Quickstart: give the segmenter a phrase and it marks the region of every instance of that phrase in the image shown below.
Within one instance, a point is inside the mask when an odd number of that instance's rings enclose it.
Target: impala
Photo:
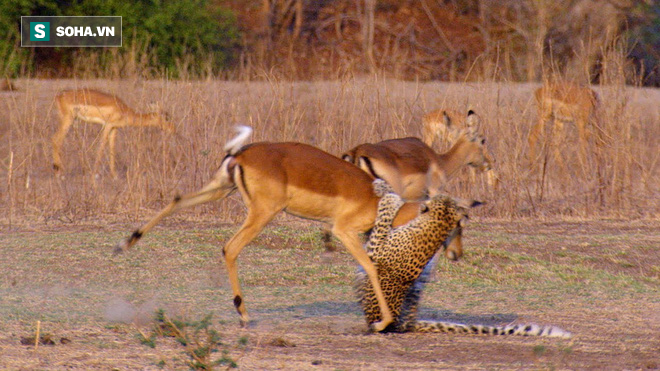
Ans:
[[[444,109],[438,109],[424,115],[422,119],[422,139],[431,149],[436,140],[443,142],[453,142],[463,133],[468,132],[475,133],[479,131],[481,124],[480,118],[470,109],[467,115],[454,110]]]
[[[57,171],[63,168],[61,157],[61,147],[68,131],[76,119],[85,122],[103,125],[103,129],[94,167],[95,173],[106,144],[109,149],[110,170],[113,177],[116,177],[115,160],[115,141],[118,128],[129,126],[151,126],[160,128],[170,133],[174,133],[174,125],[159,113],[137,113],[116,96],[90,89],[81,89],[77,90],[66,90],[59,93],[55,98],[59,116],[59,128],[52,138],[53,152],[53,168]]]
[[[128,238],[116,246],[115,253],[119,253],[131,247],[165,217],[181,209],[224,198],[237,189],[248,209],[246,220],[222,250],[234,297],[233,301],[244,325],[249,320],[239,283],[236,261],[239,253],[266,225],[274,216],[283,211],[304,218],[330,223],[332,231],[365,270],[375,290],[383,317],[382,321],[374,325],[374,329],[381,332],[392,320],[392,316],[384,299],[375,267],[362,246],[359,234],[370,230],[374,225],[379,199],[372,187],[372,177],[353,165],[312,146],[293,142],[277,143],[263,142],[242,146],[253,129],[240,126],[238,135],[224,146],[227,154],[210,181],[199,191],[175,197],[173,201],[148,222],[139,228]],[[419,215],[420,207],[419,203],[407,203],[402,207],[395,221],[395,226],[404,224]]]
[[[419,200],[429,196],[434,196],[458,170],[467,165],[477,168],[482,171],[488,171],[492,170],[490,157],[484,147],[485,139],[477,134],[464,133],[460,135],[452,147],[446,153],[438,154],[418,138],[411,137],[399,139],[392,139],[373,144],[361,144],[342,155],[343,159],[356,165],[374,177],[383,179],[391,185],[395,192],[407,200]]]
[[[589,88],[569,83],[551,83],[543,86],[535,91],[534,95],[538,110],[538,122],[532,127],[528,138],[530,162],[536,161],[536,147],[539,137],[544,130],[546,122],[552,121],[552,140],[559,140],[558,135],[562,135],[564,131],[564,123],[574,123],[577,128],[580,144],[580,155],[581,161],[585,160],[587,144],[594,126],[598,131],[598,110],[600,105],[599,98],[596,92]],[[559,145],[555,145],[555,156],[558,161],[562,161]],[[599,146],[601,142],[600,133],[596,134],[596,142]]]
[[[443,142],[455,143],[460,136],[464,134],[473,136],[480,132],[481,124],[481,119],[473,110],[469,110],[467,115],[458,113],[457,111],[445,109],[440,109],[431,112],[425,115],[422,120],[423,126],[422,139],[425,144],[432,148],[437,139]],[[485,172],[488,185],[492,187],[496,187],[498,183],[496,171],[491,168],[479,167],[470,167],[471,180],[476,180],[476,171]]]

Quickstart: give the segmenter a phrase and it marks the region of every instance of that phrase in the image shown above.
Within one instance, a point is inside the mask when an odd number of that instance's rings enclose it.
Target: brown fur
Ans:
[[[371,175],[385,180],[393,187],[396,193],[408,200],[420,200],[426,197],[428,192],[432,197],[464,165],[490,169],[490,160],[483,146],[483,138],[478,135],[470,137],[463,133],[446,153],[438,154],[417,138],[412,137],[388,140],[373,144],[361,144],[345,153],[342,158],[357,165]]]
[[[95,173],[106,144],[109,148],[110,168],[112,175],[116,178],[115,161],[115,141],[117,128],[129,126],[156,126],[173,134],[174,126],[159,113],[137,113],[122,101],[118,97],[98,91],[89,89],[80,89],[78,90],[66,90],[59,93],[55,98],[59,116],[59,128],[52,138],[53,154],[53,168],[57,171],[62,170],[61,148],[67,132],[73,124],[75,119],[90,123],[95,123],[103,125],[103,129],[94,167]]]
[[[120,252],[135,244],[139,239],[165,217],[180,209],[224,198],[235,190],[239,191],[248,210],[246,219],[241,227],[223,249],[228,275],[234,295],[234,302],[244,324],[249,320],[239,285],[236,261],[239,253],[266,225],[276,215],[282,211],[304,218],[327,222],[332,226],[332,231],[365,270],[373,286],[384,314],[381,322],[374,324],[376,331],[384,329],[393,319],[384,300],[375,268],[362,246],[359,234],[371,230],[376,216],[379,198],[372,189],[372,177],[353,165],[312,146],[299,143],[256,143],[239,149],[242,141],[231,140],[235,148],[227,148],[228,153],[210,182],[200,190],[177,198],[147,223],[141,227],[128,239],[117,246],[115,251]],[[419,213],[419,204],[406,204],[398,214],[399,224],[405,224]],[[241,135],[251,128],[244,128]]]

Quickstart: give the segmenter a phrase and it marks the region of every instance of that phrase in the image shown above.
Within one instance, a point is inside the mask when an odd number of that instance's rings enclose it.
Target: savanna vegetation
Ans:
[[[660,117],[658,74],[659,2],[628,0],[489,1],[481,0],[405,1],[369,0],[53,1],[9,0],[0,4],[0,109],[0,269],[0,365],[10,369],[228,367],[236,364],[247,369],[429,369],[658,368],[659,303]],[[301,141],[338,155],[360,143],[422,134],[422,115],[438,108],[477,112],[499,182],[495,188],[466,171],[446,187],[450,194],[486,201],[487,205],[473,211],[464,237],[465,257],[456,263],[443,261],[423,300],[423,318],[492,323],[527,322],[558,325],[577,335],[569,341],[436,335],[365,336],[366,326],[350,289],[355,263],[346,253],[324,253],[318,226],[283,215],[240,255],[240,269],[246,299],[256,321],[252,328],[239,328],[219,251],[244,218],[245,208],[238,196],[177,213],[165,221],[128,254],[111,258],[112,246],[178,194],[199,189],[217,168],[236,123],[254,127],[253,141]],[[117,139],[117,177],[112,177],[106,158],[98,169],[94,166],[101,126],[77,122],[64,140],[62,172],[54,173],[51,140],[59,123],[53,99],[63,89],[92,88],[117,96],[137,112],[148,112],[155,101],[175,127],[175,133],[144,127],[119,128]],[[528,135],[538,116],[532,92],[546,82],[558,80],[589,86],[599,95],[598,141],[589,139],[582,159],[575,124],[566,124],[563,134],[546,125],[535,158],[530,158]],[[123,15],[123,48],[19,48],[18,27],[21,15],[91,15]],[[446,150],[450,143],[440,143],[436,150]]]
[[[142,78],[169,77],[263,79],[270,75],[291,79],[331,79],[350,74],[376,73],[393,78],[454,81],[541,81],[549,72],[565,74],[582,82],[610,83],[603,74],[610,52],[624,53],[626,62],[621,66],[627,83],[658,86],[658,51],[660,36],[660,4],[650,0],[566,0],[554,1],[510,0],[494,2],[481,0],[403,1],[377,0],[259,0],[111,1],[39,1],[9,0],[0,5],[0,39],[1,72],[7,76],[124,78],[136,75]],[[119,15],[123,17],[124,47],[104,50],[79,48],[46,48],[20,49],[20,15]]]

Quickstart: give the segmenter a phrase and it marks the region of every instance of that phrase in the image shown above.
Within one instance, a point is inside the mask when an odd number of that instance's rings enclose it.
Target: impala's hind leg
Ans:
[[[372,324],[372,328],[376,331],[383,331],[389,324],[393,322],[393,317],[381,288],[376,268],[372,261],[365,250],[362,246],[358,233],[346,231],[339,226],[335,225],[332,232],[337,236],[346,247],[351,254],[363,268],[369,279],[376,295],[381,313],[381,321]]]
[[[558,168],[565,172],[566,169],[564,159],[565,156],[563,152],[565,149],[563,141],[565,140],[564,127],[563,121],[558,119],[554,119],[552,123],[550,138],[548,146],[548,150],[552,149],[554,152],[554,159],[558,166]]]
[[[274,216],[280,212],[282,208],[257,207],[254,203],[250,205],[247,217],[240,229],[229,241],[223,249],[223,254],[230,282],[234,297],[233,300],[235,307],[241,317],[241,325],[247,325],[249,318],[241,291],[236,262],[238,255],[245,245],[257,236]]]
[[[160,222],[164,218],[179,210],[208,202],[223,199],[233,192],[235,188],[233,181],[228,176],[226,171],[219,174],[203,188],[199,191],[176,197],[171,203],[160,211],[156,216],[139,228],[127,239],[122,241],[115,247],[114,254],[119,254],[137,243],[142,236],[147,233]]]

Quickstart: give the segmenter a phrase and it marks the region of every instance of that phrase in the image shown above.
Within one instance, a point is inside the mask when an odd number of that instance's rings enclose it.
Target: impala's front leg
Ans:
[[[251,206],[248,212],[248,216],[238,232],[234,235],[223,249],[223,253],[230,283],[234,295],[233,300],[234,305],[241,318],[241,324],[244,326],[248,324],[249,319],[241,291],[236,262],[238,255],[245,245],[249,243],[281,209],[276,209],[275,211],[264,209],[258,209]]]
[[[98,168],[104,151],[107,144],[109,140],[109,135],[113,128],[112,125],[104,124],[99,145],[96,156],[93,172],[94,176],[98,175]]]
[[[112,177],[116,179],[117,178],[115,157],[116,157],[115,147],[117,131],[117,127],[110,130],[108,138],[109,154],[110,169]]]
[[[534,168],[533,167],[537,160],[537,151],[536,147],[540,135],[544,132],[546,119],[548,119],[544,113],[540,113],[538,120],[532,127],[529,134],[528,138],[529,156],[530,168]]]
[[[347,232],[338,228],[336,224],[332,231],[342,242],[353,256],[363,268],[369,279],[376,295],[381,313],[381,321],[371,324],[373,330],[379,332],[384,330],[389,324],[393,322],[393,317],[381,288],[376,267],[362,246],[359,236],[356,232]]]
[[[74,116],[67,111],[60,108],[60,125],[56,133],[52,138],[53,158],[53,168],[56,172],[63,168],[61,157],[61,148],[67,133],[72,125],[74,120]]]

